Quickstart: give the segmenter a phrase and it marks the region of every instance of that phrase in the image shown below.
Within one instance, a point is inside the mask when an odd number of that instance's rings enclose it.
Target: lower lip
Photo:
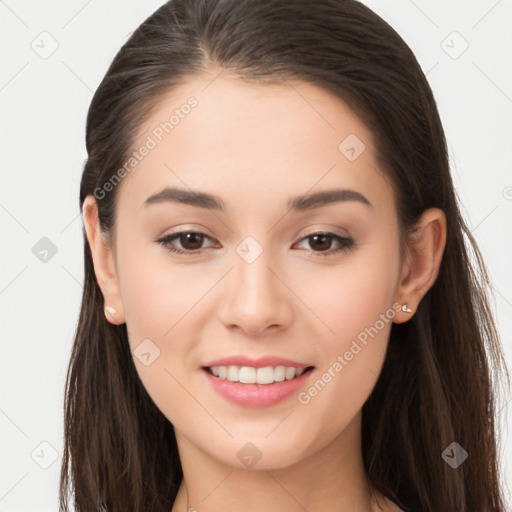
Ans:
[[[249,407],[258,408],[268,407],[278,403],[299,390],[312,372],[313,369],[308,370],[298,377],[280,382],[275,382],[272,384],[247,384],[236,382],[232,382],[226,379],[221,379],[212,375],[207,369],[201,369],[213,387],[213,389],[225,398],[238,405]]]

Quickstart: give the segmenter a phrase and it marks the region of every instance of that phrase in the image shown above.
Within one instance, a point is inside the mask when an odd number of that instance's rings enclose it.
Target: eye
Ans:
[[[308,235],[302,238],[301,241],[309,241],[309,245],[313,247],[312,251],[315,256],[326,256],[345,251],[354,249],[355,243],[354,239],[350,237],[345,237],[329,232],[317,232]],[[334,250],[328,250],[332,244],[333,241],[338,244],[338,248]]]
[[[202,253],[204,249],[203,244],[206,239],[213,239],[205,233],[193,231],[180,231],[182,232],[173,233],[157,239],[156,242],[161,244],[171,252],[179,254],[189,255]],[[345,251],[354,249],[355,243],[353,238],[340,236],[334,233],[326,232],[316,232],[303,237],[299,242],[308,241],[311,247],[310,252],[316,256],[326,256]],[[334,250],[329,250],[333,242],[337,243],[339,247]],[[180,242],[181,248],[175,246],[175,240]]]
[[[201,247],[205,239],[205,238],[210,239],[210,237],[204,233],[192,231],[182,231],[173,234],[167,235],[156,240],[156,242],[160,243],[166,247],[171,252],[182,254],[198,253],[202,252]],[[176,247],[173,242],[178,239],[182,247],[182,249]]]

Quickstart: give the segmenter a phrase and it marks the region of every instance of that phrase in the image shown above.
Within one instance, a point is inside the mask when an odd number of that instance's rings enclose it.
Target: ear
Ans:
[[[410,319],[421,300],[437,279],[446,243],[446,217],[443,211],[437,208],[431,208],[424,212],[414,231],[409,236],[407,256],[402,267],[402,271],[397,293],[397,299],[400,304],[405,304],[411,309],[412,313],[398,311],[394,319],[395,323],[401,323]]]
[[[96,278],[104,298],[105,304],[103,305],[115,310],[105,311],[106,319],[115,326],[125,322],[125,317],[121,297],[113,250],[101,232],[98,215],[97,202],[93,195],[89,195],[85,198],[82,209],[84,225],[88,242],[90,247]]]

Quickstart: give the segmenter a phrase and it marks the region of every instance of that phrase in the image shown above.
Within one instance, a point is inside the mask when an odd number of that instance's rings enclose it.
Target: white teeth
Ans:
[[[285,368],[285,376],[286,380],[289,380],[296,376],[297,369],[296,369],[292,367],[289,367]]]
[[[275,382],[281,382],[285,380],[290,380],[301,375],[305,369],[279,365],[275,367],[270,366],[262,368],[256,368],[244,366],[216,366],[210,367],[211,373],[216,377],[233,382],[265,384],[271,384]]]
[[[285,380],[285,367],[283,366],[277,366],[274,370],[274,380],[278,382],[281,382]]]
[[[236,382],[240,380],[239,372],[235,366],[229,366],[227,372],[227,379],[233,382]]]
[[[274,382],[274,369],[271,367],[264,367],[262,368],[258,368],[257,371],[257,383],[262,384],[270,384]]]
[[[256,383],[257,371],[254,367],[242,367],[239,369],[235,366],[231,366],[231,375],[238,373],[238,379],[234,382],[239,381],[242,383]]]

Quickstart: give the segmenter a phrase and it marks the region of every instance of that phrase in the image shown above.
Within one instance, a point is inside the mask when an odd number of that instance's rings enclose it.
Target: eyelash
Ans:
[[[339,243],[341,247],[333,251],[310,251],[316,255],[314,256],[324,257],[355,249],[355,242],[353,238],[349,237],[343,237],[330,232],[323,232],[321,231],[312,233],[300,239],[299,242],[303,240],[311,238],[316,235],[321,235],[330,237]],[[170,234],[155,240],[156,242],[161,244],[170,252],[189,256],[195,254],[200,254],[204,252],[204,249],[194,250],[182,250],[170,245],[172,241],[179,238],[182,235],[188,234],[201,235],[211,239],[206,233],[195,231],[182,231]]]

